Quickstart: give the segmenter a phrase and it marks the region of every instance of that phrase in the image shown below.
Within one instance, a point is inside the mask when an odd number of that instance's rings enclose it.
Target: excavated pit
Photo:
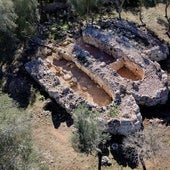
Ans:
[[[109,105],[112,101],[112,98],[96,83],[92,80],[91,81],[90,77],[81,70],[72,62],[62,58],[59,60],[54,59],[51,55],[50,57],[47,58],[47,62],[52,64],[50,64],[48,65],[50,70],[56,74],[61,82],[65,85],[72,89],[75,93],[87,100],[89,103],[96,104],[100,107]]]
[[[84,43],[81,37],[77,42],[78,45],[83,49],[89,52],[89,54],[93,56],[96,60],[97,61],[103,62],[110,67],[116,71],[121,77],[134,81],[143,80],[144,76],[144,72],[142,68],[139,68],[141,67],[137,65],[128,60],[127,58],[123,57],[120,59],[116,60],[116,57],[109,55],[99,49],[95,47]]]
[[[133,63],[127,59],[123,58],[122,58],[117,61],[111,64],[110,67],[115,70],[116,70],[119,75],[124,78],[134,81],[143,80],[144,76],[144,72],[142,68],[139,68],[141,67]]]

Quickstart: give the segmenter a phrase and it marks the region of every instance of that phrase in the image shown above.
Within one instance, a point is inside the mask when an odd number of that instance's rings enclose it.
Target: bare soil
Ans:
[[[165,4],[161,3],[160,3],[155,6],[156,7],[152,7],[145,9],[147,8],[142,8],[142,14],[143,20],[146,25],[146,27],[152,31],[154,33],[162,40],[169,44],[170,46],[170,39],[167,34],[168,26],[167,21],[165,17]],[[123,18],[128,20],[139,24],[140,26],[141,24],[139,18],[139,16],[134,14],[134,11],[124,11],[123,10],[122,15]],[[170,17],[170,6],[168,9],[168,14]]]
[[[33,141],[37,150],[40,154],[41,155],[42,163],[48,166],[50,170],[85,170],[89,169],[90,170],[97,169],[97,157],[89,155],[90,156],[88,156],[84,154],[75,152],[72,147],[71,142],[71,135],[73,131],[73,127],[68,127],[65,122],[61,123],[59,127],[55,129],[51,119],[51,113],[48,111],[44,111],[43,107],[45,106],[44,102],[42,102],[38,101],[34,107],[32,111],[32,125],[33,129],[32,134]]]
[[[132,72],[132,71],[127,68],[127,67],[124,66],[122,67],[118,70],[117,69],[117,73],[123,77],[131,80],[134,81],[140,80],[141,79]]]

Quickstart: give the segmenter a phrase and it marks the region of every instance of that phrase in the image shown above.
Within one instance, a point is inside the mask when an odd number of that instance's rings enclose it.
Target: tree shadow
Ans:
[[[162,123],[169,127],[170,123],[170,92],[168,98],[168,99],[166,103],[167,104],[154,106],[152,107],[140,106],[140,108],[142,115],[143,119],[150,119],[157,118],[162,120]],[[162,69],[167,71],[167,73],[170,73],[170,56],[167,56],[169,57],[165,60],[159,62],[159,65],[160,63]]]
[[[162,105],[153,106],[153,107],[140,106],[140,110],[142,114],[143,119],[152,119],[157,118],[162,120],[161,122],[167,126],[170,126],[170,93],[168,99],[168,100],[166,104]]]
[[[19,107],[23,108],[27,108],[28,105],[34,101],[35,101],[35,91],[37,91],[32,89],[35,87],[37,87],[37,83],[35,83],[31,77],[28,74],[25,69],[24,65],[32,59],[35,58],[35,54],[38,48],[38,46],[34,46],[33,48],[29,45],[29,41],[28,44],[24,46],[22,51],[19,50],[20,47],[18,47],[18,48],[13,55],[10,60],[6,60],[3,64],[6,68],[4,73],[3,74],[3,78],[5,79],[5,83],[3,86],[3,92],[8,93],[9,96],[15,101],[18,106]]]
[[[51,112],[52,121],[54,126],[56,129],[60,127],[61,123],[66,122],[67,127],[71,127],[69,126],[73,125],[73,120],[70,114],[66,112],[66,110],[56,103],[57,102],[51,100],[51,101],[47,103],[44,107],[44,110],[47,110]]]
[[[123,146],[119,145],[118,144],[118,148],[115,150],[111,149],[111,154],[112,152],[113,157],[117,162],[120,165],[124,167],[128,167],[127,166],[133,169],[134,169],[135,167],[136,169],[139,164],[138,158],[138,154],[136,150],[134,149],[136,148],[123,148]]]
[[[127,166],[133,169],[137,167],[139,165],[138,154],[136,149],[131,147],[127,148],[123,147],[122,141],[123,141],[124,136],[113,136],[110,144],[110,151],[115,161],[120,165],[124,167],[128,167]]]
[[[169,24],[164,20],[159,18],[156,20],[158,21],[156,22],[162,26],[164,26],[167,31],[169,27]]]

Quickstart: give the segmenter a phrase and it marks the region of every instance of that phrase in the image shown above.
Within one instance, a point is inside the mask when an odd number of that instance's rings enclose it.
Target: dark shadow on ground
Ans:
[[[52,120],[53,124],[55,128],[59,128],[61,124],[61,123],[66,122],[66,124],[69,128],[72,124],[73,126],[73,120],[70,114],[67,113],[65,109],[60,106],[55,102],[53,101],[49,101],[44,107],[44,109],[49,111],[51,112]]]
[[[123,148],[123,146],[119,145],[118,144],[118,148],[115,150],[111,149],[111,154],[112,152],[113,157],[117,162],[120,165],[124,167],[128,167],[127,166],[133,169],[134,169],[135,167],[136,169],[139,164],[138,158],[138,154],[136,150],[134,149],[136,148]]]
[[[152,119],[157,118],[163,121],[161,122],[167,126],[170,126],[170,95],[169,93],[169,98],[166,104],[162,105],[160,105],[152,107],[140,106],[140,108],[142,115],[143,119]]]
[[[166,60],[160,61],[159,64],[160,64],[162,69],[165,71],[168,71],[166,72],[170,74],[170,55],[169,55]],[[170,48],[169,46],[169,50],[170,52]]]
[[[169,25],[165,20],[158,18],[157,21],[157,23],[165,27],[165,29],[169,30],[168,29]]]
[[[137,167],[139,164],[138,158],[138,154],[136,150],[133,148],[129,148],[131,147],[127,148],[123,147],[122,141],[123,141],[124,136],[113,136],[110,143],[110,151],[112,155],[114,160],[120,165],[124,167],[128,167],[127,166],[133,169]]]
[[[34,89],[33,91],[34,85],[35,87],[37,86],[35,82],[33,80],[27,73],[24,66],[25,64],[26,63],[32,59],[35,58],[35,54],[38,48],[39,47],[34,45],[29,42],[24,46],[22,51],[19,49],[22,47],[18,47],[18,48],[15,52],[11,58],[11,60],[6,60],[5,63],[3,63],[6,67],[5,71],[3,74],[3,78],[5,79],[5,83],[3,86],[3,92],[8,93],[9,96],[17,103],[18,107],[25,108],[31,103],[35,101],[35,95],[34,91],[37,91]]]
[[[150,119],[157,118],[163,121],[162,123],[166,125],[167,126],[169,126],[170,124],[170,92],[169,94],[168,101],[163,105],[159,105],[152,107],[140,106],[140,108],[142,115],[143,119]],[[160,63],[162,69],[166,71],[169,75],[170,73],[170,54],[167,59],[159,62],[159,65]]]

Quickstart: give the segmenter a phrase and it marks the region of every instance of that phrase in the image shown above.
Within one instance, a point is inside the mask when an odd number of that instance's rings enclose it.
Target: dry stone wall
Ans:
[[[107,32],[110,32],[112,36],[113,34],[121,44],[122,43],[127,46],[126,47],[130,48],[134,48],[136,49],[147,56],[147,58],[148,58],[154,61],[158,61],[165,60],[169,54],[169,50],[167,45],[162,43],[162,42],[151,34],[150,31],[149,31],[145,29],[145,31],[140,30],[134,23],[129,22],[125,20],[111,20],[107,21],[103,21],[98,24],[103,28],[107,28]]]

